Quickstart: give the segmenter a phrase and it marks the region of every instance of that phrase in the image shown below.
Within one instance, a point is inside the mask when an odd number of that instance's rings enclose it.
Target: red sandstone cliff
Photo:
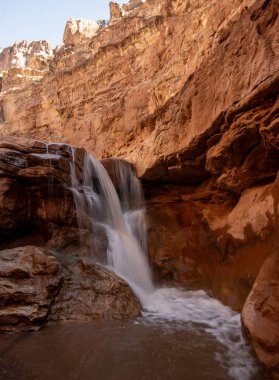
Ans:
[[[262,180],[274,178],[277,170],[276,120],[278,81],[278,15],[277,1],[233,0],[229,1],[198,1],[150,0],[114,19],[110,28],[101,28],[96,35],[77,46],[65,46],[56,51],[49,75],[45,76],[39,84],[31,84],[20,90],[8,90],[1,94],[0,102],[3,118],[0,128],[0,135],[23,135],[48,140],[75,143],[78,134],[79,144],[92,152],[99,158],[110,156],[120,156],[136,164],[141,177],[154,182],[198,182],[212,175],[216,176],[218,186],[238,191]]]

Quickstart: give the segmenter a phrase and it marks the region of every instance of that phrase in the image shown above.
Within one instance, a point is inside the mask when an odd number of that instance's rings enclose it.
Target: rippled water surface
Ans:
[[[216,358],[216,354],[222,356],[225,350],[223,346],[215,340],[212,335],[186,326],[178,325],[174,322],[164,326],[156,324],[149,324],[144,318],[136,321],[119,321],[84,323],[69,323],[62,325],[48,326],[37,332],[6,335],[0,336],[0,378],[4,380],[104,380],[178,380],[231,379],[226,368],[223,368]],[[257,380],[262,378],[259,373],[250,379]]]

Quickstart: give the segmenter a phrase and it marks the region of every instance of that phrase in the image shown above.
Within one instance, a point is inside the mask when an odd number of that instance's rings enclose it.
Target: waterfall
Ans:
[[[105,230],[107,237],[107,250],[104,262],[109,268],[128,283],[139,299],[143,307],[143,323],[151,323],[162,324],[168,328],[168,324],[174,322],[177,328],[194,328],[197,332],[201,330],[210,335],[225,347],[225,353],[216,353],[216,359],[227,369],[230,376],[235,379],[250,380],[257,368],[246,344],[241,334],[241,324],[239,314],[212,298],[203,290],[195,291],[187,291],[176,288],[163,287],[155,289],[147,257],[146,231],[144,219],[144,204],[140,184],[129,164],[122,160],[110,159],[107,163],[110,167],[109,173],[113,177],[113,182],[102,164],[89,154],[85,154],[83,169],[83,180],[79,181],[76,174],[75,157],[75,148],[71,147],[72,158],[71,173],[72,189],[76,205],[78,221],[81,228],[89,227],[93,236],[96,228],[101,227]]]
[[[71,172],[72,188],[74,195],[76,206],[79,225],[83,227],[86,223],[90,225],[93,232],[98,225],[103,227],[107,233],[108,241],[107,257],[105,261],[110,269],[127,282],[131,287],[142,303],[148,296],[154,292],[154,287],[146,253],[146,230],[144,224],[144,218],[143,199],[140,185],[130,166],[122,164],[122,162],[117,160],[112,161],[114,172],[119,183],[120,196],[119,197],[114,186],[107,172],[101,163],[88,154],[85,155],[84,162],[82,184],[77,179],[75,165],[75,153],[72,149],[72,154],[73,162],[71,166]]]

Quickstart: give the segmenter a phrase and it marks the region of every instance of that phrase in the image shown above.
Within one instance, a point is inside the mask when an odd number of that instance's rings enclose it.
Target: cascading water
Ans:
[[[90,225],[93,232],[96,226],[102,226],[106,232],[108,241],[107,256],[105,262],[108,267],[127,282],[138,297],[143,307],[143,317],[139,323],[156,323],[168,328],[175,322],[175,328],[188,328],[192,326],[197,332],[202,331],[212,336],[226,348],[224,353],[216,353],[216,358],[222,365],[226,367],[230,376],[235,379],[249,380],[258,369],[241,335],[240,315],[209,296],[203,291],[186,291],[175,288],[160,288],[156,289],[153,283],[147,257],[146,231],[144,221],[144,204],[140,184],[131,167],[121,160],[110,160],[110,171],[114,178],[115,188],[103,165],[88,154],[84,157],[83,182],[78,182],[75,169],[75,152],[72,148],[73,163],[71,171],[72,179],[72,187],[75,199],[79,223],[82,227],[86,223]]]
[[[103,166],[91,156],[86,154],[84,161],[83,183],[79,184],[76,177],[75,170],[75,165],[72,165],[72,183],[75,199],[79,223],[82,225],[85,215],[93,229],[96,224],[104,227],[107,233],[108,238],[107,263],[110,268],[118,275],[127,281],[141,301],[155,290],[152,280],[151,273],[147,259],[147,255],[143,254],[142,247],[145,243],[141,243],[146,240],[142,235],[144,228],[138,228],[142,223],[143,219],[142,210],[135,209],[135,210],[130,209],[128,205],[128,200],[131,194],[123,194],[123,207],[125,211],[123,213],[117,193],[109,176]],[[140,205],[141,199],[138,194],[138,203],[135,203],[135,207]],[[139,183],[136,188],[140,195]],[[125,177],[125,172],[121,174]],[[137,222],[141,219],[140,223]]]

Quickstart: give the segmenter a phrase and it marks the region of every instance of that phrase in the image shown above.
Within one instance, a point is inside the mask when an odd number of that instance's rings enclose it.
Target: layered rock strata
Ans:
[[[4,121],[0,128],[1,135],[27,135],[46,140],[75,142],[77,132],[81,145],[94,153],[99,158],[114,156],[122,157],[135,164],[141,177],[148,182],[197,183],[211,176],[215,176],[218,187],[240,192],[246,187],[260,182],[274,180],[278,167],[277,131],[278,91],[278,5],[276,0],[264,1],[247,0],[243,1],[194,1],[182,2],[170,0],[150,1],[131,7],[128,13],[118,18],[107,28],[101,28],[95,36],[74,48],[64,47],[56,51],[49,75],[43,78],[41,84],[28,86],[20,91],[7,93],[0,99]]]

